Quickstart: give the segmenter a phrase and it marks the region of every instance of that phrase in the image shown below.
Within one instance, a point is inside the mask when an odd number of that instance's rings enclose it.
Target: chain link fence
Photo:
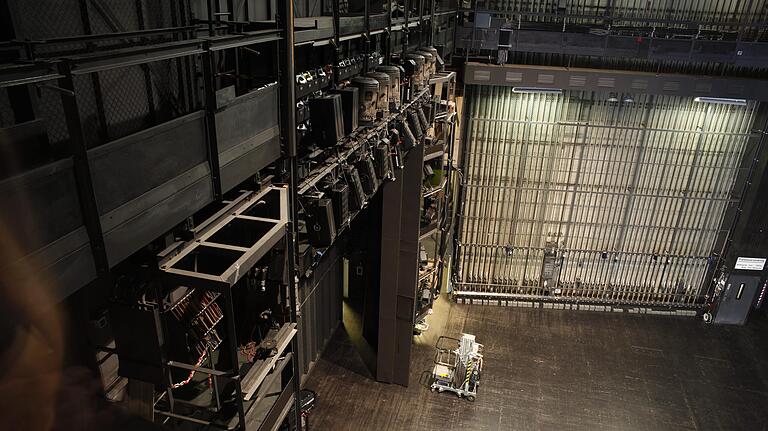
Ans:
[[[88,40],[60,40],[60,38],[185,26],[191,23],[191,14],[188,1],[143,0],[135,1],[113,0],[41,0],[37,1],[15,0],[8,3],[8,7],[14,26],[15,40],[26,42],[26,46],[18,48],[20,57],[29,60],[41,60],[75,56],[86,53],[174,41],[186,38],[187,34],[178,32],[120,38]],[[92,148],[200,109],[202,100],[197,75],[199,59],[192,56],[108,70],[75,77],[74,84],[80,117],[87,146]],[[69,132],[62,104],[62,93],[54,90],[54,81],[42,86],[28,84],[29,103],[32,107],[35,119],[41,120],[49,143],[51,160],[66,156]],[[8,93],[4,88],[0,93],[0,127],[6,128],[18,124]]]
[[[81,120],[84,126],[87,145],[91,148],[126,136],[185,115],[201,108],[199,95],[189,93],[189,77],[185,72],[191,62],[186,58],[153,62],[149,64],[112,69],[76,77],[75,84]]]

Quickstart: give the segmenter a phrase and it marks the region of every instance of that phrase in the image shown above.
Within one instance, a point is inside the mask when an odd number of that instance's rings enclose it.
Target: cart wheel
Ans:
[[[468,401],[473,402],[475,401],[475,396],[473,395],[468,395],[467,398]]]

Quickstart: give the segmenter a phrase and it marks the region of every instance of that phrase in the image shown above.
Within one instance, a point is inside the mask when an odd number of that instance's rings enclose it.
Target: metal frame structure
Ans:
[[[709,277],[728,236],[727,221],[731,219],[739,197],[734,194],[746,177],[743,160],[751,160],[761,136],[750,131],[757,105],[752,101],[743,107],[697,103],[691,99],[635,94],[632,99],[609,101],[610,93],[566,92],[562,95],[516,94],[508,87],[472,87],[473,96],[465,148],[461,219],[457,241],[456,294],[469,298],[504,300],[530,300],[698,308],[706,301]]]
[[[430,84],[433,89],[432,110],[434,114],[434,123],[440,125],[441,130],[436,143],[425,148],[424,162],[437,159],[441,160],[441,167],[444,171],[443,178],[440,184],[423,190],[422,199],[433,198],[437,201],[437,217],[434,223],[420,229],[420,244],[429,237],[433,242],[434,248],[427,253],[432,257],[426,269],[420,270],[418,290],[422,291],[425,283],[429,285],[432,296],[428,307],[416,310],[415,323],[424,319],[432,303],[442,290],[443,277],[444,271],[448,264],[447,248],[453,221],[452,217],[453,209],[451,205],[454,181],[452,166],[453,162],[452,158],[455,136],[456,118],[455,105],[452,112],[449,103],[455,103],[456,72],[438,72],[436,76],[430,79]],[[446,98],[442,99],[443,90],[445,90]]]
[[[58,294],[61,299],[96,279],[105,290],[112,286],[112,270],[131,255],[181,225],[202,208],[226,198],[239,185],[282,156],[288,179],[287,252],[289,274],[296,275],[296,248],[299,186],[297,177],[294,66],[293,47],[300,44],[323,45],[402,32],[421,26],[419,42],[430,40],[437,23],[456,11],[435,12],[434,2],[429,14],[420,0],[417,16],[407,16],[404,20],[382,19],[368,11],[362,19],[336,16],[333,35],[313,38],[321,30],[295,31],[292,2],[278,2],[275,22],[249,22],[249,11],[223,10],[220,3],[206,2],[208,19],[176,22],[171,28],[152,28],[140,3],[130,5],[137,16],[139,29],[123,27],[104,8],[97,10],[113,33],[99,33],[86,8],[82,18],[85,35],[13,41],[2,48],[14,50],[27,64],[0,69],[0,88],[11,87],[61,97],[61,106],[34,113],[52,121],[58,109],[67,114],[63,133],[51,143],[67,142],[69,148],[56,154],[57,160],[0,181],[0,189],[32,195],[30,213],[41,214],[41,224],[51,226],[51,237],[22,259],[21,265],[41,266],[64,281]],[[224,295],[243,274],[233,266],[225,274],[205,275],[174,266],[199,250],[211,249],[245,255],[235,264],[240,270],[254,264],[259,253],[242,246],[212,242],[214,225],[193,228],[199,241],[166,262],[167,277],[204,289],[218,289],[226,306],[228,330],[231,334],[231,295]],[[242,62],[243,56],[260,54],[257,47],[276,43],[279,60],[275,82],[254,82],[246,77]],[[358,150],[365,150],[365,141],[385,132],[399,117],[393,113],[376,127],[347,138],[340,153],[330,159],[301,186],[307,186]],[[169,361],[165,365],[224,377],[228,371]],[[292,321],[298,322],[297,277],[288,276]],[[263,251],[274,245],[281,227],[274,225],[256,247]],[[166,74],[178,75],[178,92],[167,97],[159,92],[177,86],[153,80]],[[115,97],[119,82],[137,82],[129,97]],[[46,216],[44,196],[56,196],[57,211]],[[220,224],[257,220],[220,213]],[[300,363],[294,360],[294,392],[299,388]],[[293,358],[300,358],[297,337],[292,337]],[[143,106],[112,106],[108,103],[135,103]],[[362,33],[354,30],[359,20],[365,24]],[[297,399],[295,424],[301,423]],[[409,103],[422,103],[425,92]],[[408,38],[405,34],[403,48],[408,50]],[[388,50],[397,41],[387,39]],[[125,189],[116,189],[118,183],[126,185]],[[168,417],[179,416],[170,410]],[[243,409],[237,415],[244,420]]]
[[[274,89],[268,86],[234,101],[230,105],[241,104],[230,110],[216,106],[214,71],[204,66],[205,96],[205,123],[200,121],[197,112],[191,111],[182,117],[161,123],[154,128],[114,139],[109,143],[93,148],[92,129],[84,130],[82,82],[101,73],[175,59],[185,61],[192,56],[202,54],[204,60],[223,50],[276,41],[282,38],[277,30],[265,30],[235,35],[162,43],[110,51],[76,55],[64,58],[39,58],[33,65],[4,68],[1,86],[6,87],[34,84],[44,91],[59,93],[61,100],[61,108],[66,117],[67,139],[78,196],[72,198],[80,204],[84,225],[89,236],[97,274],[104,279],[115,264],[188,217],[189,213],[220,197],[223,189],[230,188],[258,169],[279,157],[279,148],[276,144],[276,132],[259,133],[264,124],[271,130],[276,127],[277,118],[274,114],[273,124],[253,123],[255,139],[245,142],[216,131],[216,123],[246,107],[264,102],[252,96],[269,95]],[[141,166],[145,173],[157,171],[155,158],[163,157],[163,152],[173,151],[174,145],[184,143],[189,153],[190,143],[182,141],[184,134],[204,129],[208,131],[200,146],[192,150],[200,165],[185,173],[182,166],[160,173],[151,181],[162,186],[134,190],[125,195],[115,194],[104,188],[105,177],[128,167],[118,165],[121,159],[136,173],[136,158],[126,160],[121,153],[141,152],[149,166]],[[84,43],[93,40],[119,40],[143,37],[146,32],[131,32],[127,35],[115,34],[62,38],[49,41],[24,42],[27,46]],[[83,269],[81,278],[59,294],[63,297],[94,279],[85,278],[91,271]],[[168,189],[189,188],[191,177],[197,189],[195,197],[168,194]],[[164,199],[171,201],[181,196],[184,202],[170,207],[170,211],[160,212],[154,208]],[[139,224],[142,235],[118,233],[119,223],[121,219],[133,232]],[[141,141],[163,140],[159,145],[150,148],[141,145]],[[220,149],[220,139],[227,139],[226,148]],[[37,58],[35,50],[30,48],[26,51]],[[101,168],[99,162],[110,163]],[[204,186],[206,175],[210,184]],[[243,164],[248,159],[250,166]],[[82,258],[81,264],[88,265]],[[45,192],[36,190],[29,193]]]
[[[538,89],[613,92],[619,95],[650,94],[668,96],[726,98],[735,99],[739,98],[760,101],[768,101],[768,82],[762,79],[730,77],[716,77],[691,74],[674,74],[594,69],[589,68],[518,65],[497,65],[471,62],[464,65],[465,85],[490,85],[512,87],[532,87]]]
[[[208,36],[197,36],[197,26],[125,31],[115,28],[113,33],[13,42],[33,64],[2,68],[2,88],[32,84],[44,91],[60,95],[66,119],[66,134],[71,162],[65,159],[3,181],[12,191],[22,183],[28,196],[50,193],[48,182],[30,181],[31,177],[72,175],[74,194],[57,193],[60,201],[73,202],[72,213],[82,215],[82,226],[73,231],[87,240],[86,245],[74,244],[72,234],[46,245],[24,259],[40,263],[55,275],[61,270],[68,281],[57,294],[63,297],[97,278],[108,292],[112,268],[130,254],[167,232],[206,205],[222,198],[223,194],[281,156],[277,120],[277,86],[267,85],[245,94],[235,60],[235,98],[223,102],[218,93],[219,81],[228,74],[214,66],[214,60],[227,50],[257,53],[252,49],[260,43],[288,42],[281,50],[293,52],[293,10],[280,7],[277,22],[257,31],[243,31],[242,26],[228,20],[208,20]],[[154,119],[154,128],[121,135],[102,133],[94,140],[89,135],[95,128],[85,128],[83,97],[91,97],[83,88],[84,79],[90,79],[95,95],[97,124],[104,129],[109,113],[105,111],[102,74],[135,67],[145,72],[146,109]],[[180,70],[189,72],[189,86],[184,88],[192,110],[170,121],[159,119],[154,96],[157,91],[147,72],[152,63],[178,61]],[[284,54],[280,81],[285,100],[293,100],[293,56]],[[197,74],[194,56],[201,57],[204,111],[197,111],[199,96],[190,76]],[[126,170],[129,192],[109,190],[110,178]],[[267,249],[283,236],[284,227],[275,225],[268,233],[271,240],[258,244],[259,249]],[[220,281],[210,276],[203,284],[223,286],[243,275],[235,269]],[[229,123],[245,116],[254,109],[260,110],[258,121],[249,121],[234,129]],[[238,262],[240,269],[255,263],[256,253],[246,252],[249,257]],[[291,296],[293,321],[296,321],[296,285],[292,282]],[[287,147],[295,154],[295,136],[284,132]],[[293,391],[297,391],[300,383],[298,361],[293,361],[295,377]],[[177,164],[168,153],[185,154]],[[142,177],[133,182],[129,178],[140,172]],[[289,261],[290,271],[295,273],[295,263]],[[73,255],[70,247],[77,247],[78,254]],[[293,351],[298,352],[298,344],[293,342]],[[46,213],[30,207],[32,213]],[[117,228],[126,231],[116,237]],[[228,247],[232,253],[244,250]],[[295,126],[289,125],[287,130],[295,131]],[[181,271],[176,276],[189,277]],[[64,164],[65,170],[53,167]]]
[[[491,56],[504,64],[508,54],[521,53],[563,54],[575,58],[579,56],[616,57],[655,61],[679,61],[755,67],[766,67],[765,56],[768,50],[765,28],[768,19],[756,3],[682,1],[664,8],[629,0],[622,2],[569,2],[565,4],[510,1],[487,2],[492,4],[460,10],[466,22],[457,28],[456,47],[468,59],[474,56]]]
[[[463,334],[461,339],[444,336],[440,336],[436,343],[436,351],[432,376],[431,391],[441,393],[445,391],[453,392],[460,397],[464,397],[471,402],[475,402],[483,365],[482,344],[476,343],[474,335],[468,334]]]
[[[256,407],[263,397],[252,398],[296,334],[296,323],[287,323],[276,334],[276,354],[269,359],[254,363],[246,375],[241,376],[238,359],[238,347],[234,316],[232,289],[250,270],[255,264],[281,240],[290,240],[288,188],[269,187],[257,193],[245,192],[200,227],[193,239],[181,244],[174,251],[164,251],[165,256],[160,262],[160,267],[165,275],[167,285],[172,288],[177,286],[214,291],[222,296],[224,305],[223,317],[227,330],[223,340],[235,368],[228,370],[217,370],[212,367],[169,361],[165,364],[168,379],[164,394],[155,404],[164,399],[168,401],[169,411],[155,407],[156,414],[200,424],[218,426],[215,422],[203,420],[175,412],[176,402],[172,390],[173,386],[171,368],[179,368],[231,380],[235,383],[237,421],[228,423],[227,429],[245,429],[249,422],[249,413],[257,411]],[[280,411],[297,398],[297,389],[294,383],[301,378],[297,373],[278,399],[283,404],[272,406]],[[264,198],[269,194],[273,195],[269,202],[279,204],[277,219],[269,216],[275,208],[268,208]],[[277,424],[259,424],[259,429],[270,429],[279,423],[283,415],[269,416]],[[288,289],[291,305],[296,303],[296,289]],[[242,223],[260,225],[260,228],[235,226]],[[241,236],[236,232],[254,232],[253,237]],[[209,348],[208,359],[212,357],[213,349]],[[160,339],[164,338],[161,328],[159,335]],[[297,352],[293,349],[293,357],[298,357]],[[182,403],[187,407],[191,407],[190,403]],[[217,393],[216,400],[220,407]],[[292,316],[295,322],[295,311]]]

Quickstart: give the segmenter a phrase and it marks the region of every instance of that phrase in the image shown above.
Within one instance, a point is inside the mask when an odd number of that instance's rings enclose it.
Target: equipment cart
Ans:
[[[476,342],[473,334],[463,334],[461,340],[444,336],[439,337],[436,346],[437,351],[434,362],[431,390],[440,392],[449,391],[456,393],[460,397],[465,397],[470,401],[474,401],[476,397],[483,363],[483,357],[482,353],[483,345]]]

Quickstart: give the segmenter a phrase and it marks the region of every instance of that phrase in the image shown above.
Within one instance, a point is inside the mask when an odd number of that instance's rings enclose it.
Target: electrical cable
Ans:
[[[191,370],[188,376],[184,381],[177,383],[171,385],[171,389],[176,389],[180,387],[184,386],[190,383],[196,372],[196,370]],[[207,351],[204,351],[196,363],[194,367],[200,367],[206,358],[207,356]],[[210,381],[210,375],[209,378]]]

